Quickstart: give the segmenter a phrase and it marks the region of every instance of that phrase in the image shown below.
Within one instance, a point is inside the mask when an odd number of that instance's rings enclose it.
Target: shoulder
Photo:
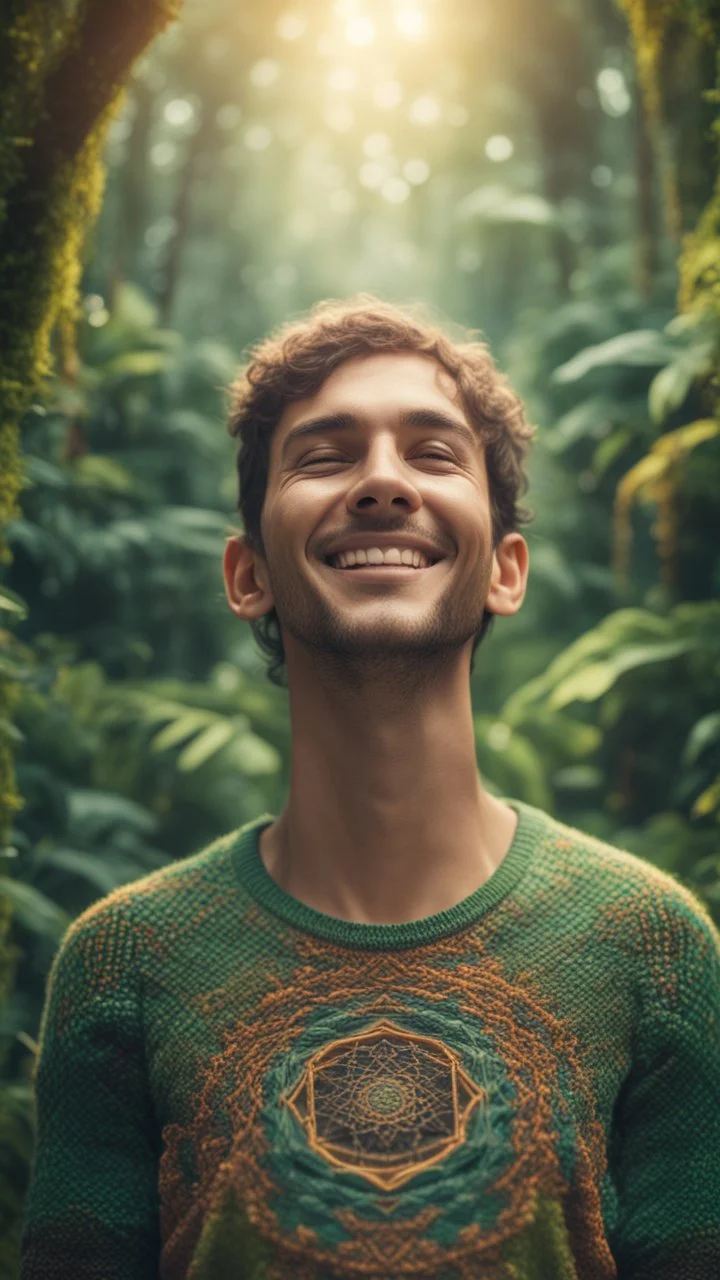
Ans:
[[[543,878],[562,887],[562,901],[570,910],[573,905],[586,905],[588,922],[592,921],[594,939],[607,941],[614,949],[642,960],[657,994],[677,995],[679,985],[700,980],[720,986],[720,933],[705,905],[694,892],[673,875],[653,865],[650,861],[563,823],[534,808],[530,811],[539,841],[533,869],[539,885]]]
[[[531,816],[546,864],[558,870],[573,871],[579,886],[599,885],[606,895],[626,901],[632,900],[637,907],[644,903],[657,910],[672,910],[688,918],[689,922],[714,925],[707,909],[697,896],[677,878],[640,856],[564,823],[537,809],[524,804],[518,807]]]
[[[63,935],[53,969],[83,969],[85,979],[134,966],[143,951],[152,950],[153,938],[183,916],[191,917],[201,910],[204,903],[219,895],[226,899],[234,882],[231,853],[240,833],[235,830],[218,838],[199,852],[181,859],[121,886],[97,900],[76,917]]]

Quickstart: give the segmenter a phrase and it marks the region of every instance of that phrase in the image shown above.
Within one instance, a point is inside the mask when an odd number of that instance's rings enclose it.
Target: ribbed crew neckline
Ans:
[[[525,871],[538,841],[546,833],[543,813],[520,801],[505,799],[518,815],[517,827],[510,847],[503,860],[487,880],[468,896],[448,909],[413,921],[387,924],[373,924],[350,921],[324,913],[302,902],[281,888],[265,868],[260,852],[260,834],[276,819],[267,812],[241,828],[232,847],[231,854],[236,874],[242,885],[258,904],[296,929],[336,944],[372,950],[405,948],[429,943],[467,928],[496,906],[517,883]]]

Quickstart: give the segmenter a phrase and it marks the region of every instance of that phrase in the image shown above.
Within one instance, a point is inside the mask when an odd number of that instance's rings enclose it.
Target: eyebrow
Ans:
[[[434,429],[452,432],[462,437],[470,447],[475,448],[479,441],[479,436],[464,422],[438,410],[418,409],[400,413],[399,420],[401,425],[421,430]],[[352,413],[342,412],[312,419],[291,429],[288,433],[282,446],[281,457],[284,461],[290,448],[299,438],[327,434],[332,432],[357,430],[362,425],[361,420]]]

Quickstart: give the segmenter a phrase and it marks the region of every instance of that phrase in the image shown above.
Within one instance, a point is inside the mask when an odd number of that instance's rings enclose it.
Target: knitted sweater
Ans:
[[[506,858],[482,886],[454,907],[414,922],[382,926],[348,922],[314,910],[281,889],[262,865],[258,838],[267,814],[192,856],[115,891],[86,910],[68,929],[53,965],[43,1015],[36,1078],[38,1135],[22,1243],[21,1280],[590,1280],[709,1280],[720,1276],[720,937],[704,907],[672,877],[642,860],[560,824],[528,805],[510,801],[520,818]]]

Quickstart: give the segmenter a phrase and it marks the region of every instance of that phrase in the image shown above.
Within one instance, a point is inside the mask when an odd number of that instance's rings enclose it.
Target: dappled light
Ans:
[[[629,0],[505,0],[501,4],[471,0],[149,0],[145,9],[115,0],[101,34],[73,21],[82,6],[60,5],[52,31],[40,5],[18,0],[6,40],[7,74],[0,84],[0,393],[0,980],[12,994],[1,1033],[17,1188],[2,1209],[11,1227],[0,1275],[16,1274],[19,1212],[31,1154],[30,1081],[46,972],[69,922],[103,895],[193,852],[263,813],[280,813],[291,775],[288,699],[249,630],[227,607],[220,570],[225,537],[240,530],[234,444],[226,434],[227,390],[255,342],[323,299],[370,293],[391,302],[420,304],[457,342],[480,336],[523,401],[537,432],[529,466],[529,593],[516,617],[497,617],[470,676],[478,770],[492,796],[513,797],[672,873],[720,920],[720,715],[718,711],[720,547],[720,304],[716,65],[719,37],[702,3],[652,8]]]

